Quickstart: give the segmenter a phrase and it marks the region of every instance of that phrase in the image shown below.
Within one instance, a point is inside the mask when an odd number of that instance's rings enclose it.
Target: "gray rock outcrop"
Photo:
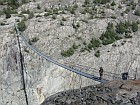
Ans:
[[[94,86],[90,86],[79,89],[74,90],[70,90],[58,93],[47,98],[41,105],[98,105],[96,104],[101,105],[139,105],[140,103],[140,81],[138,80],[130,80],[126,81],[112,81],[108,83],[104,84],[102,84]]]

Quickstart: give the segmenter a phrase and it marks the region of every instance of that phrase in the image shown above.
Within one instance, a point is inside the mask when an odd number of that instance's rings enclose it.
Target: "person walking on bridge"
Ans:
[[[99,78],[101,81],[103,74],[103,68],[101,66],[99,72],[100,76]]]

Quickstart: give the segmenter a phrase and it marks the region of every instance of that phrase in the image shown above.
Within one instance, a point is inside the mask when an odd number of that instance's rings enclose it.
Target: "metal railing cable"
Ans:
[[[95,68],[90,67],[88,66],[77,64],[73,64],[69,62],[66,62],[63,64],[68,65],[71,67],[77,68],[86,72],[91,73],[89,74],[93,74],[96,75],[94,74],[98,75],[99,74],[99,70],[98,70]],[[110,80],[115,79],[121,79],[121,74],[118,74],[110,72],[104,71],[103,76],[104,79],[106,77],[108,81],[110,77]],[[111,78],[112,77],[114,78]]]
[[[20,62],[21,70],[22,80],[24,93],[25,95],[26,105],[30,105],[28,103],[28,98],[26,88],[25,77],[24,73],[23,60],[23,56],[21,50],[21,48],[19,38],[19,34],[17,30],[17,41],[19,49]]]
[[[36,53],[40,56],[48,61],[61,67],[68,70],[73,72],[79,75],[86,77],[90,79],[92,79],[99,82],[104,83],[108,81],[109,80],[103,79],[100,80],[99,77],[94,75],[88,74],[77,69],[73,68],[70,67],[60,63],[59,62],[52,59],[48,56],[45,55],[39,51],[29,44],[25,37],[24,36],[20,34],[20,32],[15,24],[15,27],[17,34],[22,40],[26,45],[27,46]]]

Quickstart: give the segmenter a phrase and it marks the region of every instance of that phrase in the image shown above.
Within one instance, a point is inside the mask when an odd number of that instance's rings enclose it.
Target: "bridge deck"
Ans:
[[[104,76],[103,76],[104,78],[102,79],[100,81],[99,76],[99,72],[96,70],[92,68],[85,66],[79,66],[73,65],[69,64],[71,65],[63,64],[59,63],[59,62],[54,60],[50,57],[45,55],[35,48],[29,44],[25,37],[22,35],[20,33],[16,25],[15,26],[15,27],[18,37],[22,37],[21,38],[26,45],[27,46],[36,53],[43,58],[50,62],[59,66],[75,73],[82,76],[86,77],[90,79],[92,79],[99,82],[103,83],[107,82],[111,79],[112,81],[113,77],[115,79],[119,79],[121,78],[120,75],[112,73],[106,72],[104,72]],[[103,79],[106,78],[109,78],[107,79]]]

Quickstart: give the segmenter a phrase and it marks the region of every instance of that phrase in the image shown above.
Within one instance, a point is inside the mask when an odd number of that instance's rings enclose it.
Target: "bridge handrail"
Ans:
[[[66,62],[65,64],[68,64],[73,67],[82,69],[96,73],[100,74],[99,73],[99,69],[98,71],[97,69],[86,66],[80,65],[75,64],[77,65],[73,64],[71,64]],[[120,78],[121,76],[121,74],[112,73],[110,72],[104,71],[104,73],[102,74],[115,77]]]
[[[71,66],[84,69],[90,71],[91,70],[95,72],[95,73],[99,73],[99,70],[98,69],[87,66],[78,64],[73,64],[69,62],[65,62],[65,64],[71,65]],[[103,75],[114,76],[112,77],[118,78],[122,78],[122,74],[121,73],[119,74],[110,72],[104,71]],[[135,78],[129,75],[128,76],[129,79],[132,79]]]
[[[83,65],[78,64],[70,64],[72,65],[76,67],[83,67],[83,69],[85,69],[90,70],[90,69],[96,72],[100,71],[99,70],[95,68]],[[118,74],[110,72],[105,71],[103,72],[110,74],[119,75],[121,74]],[[71,63],[66,62],[65,64],[69,64]]]

